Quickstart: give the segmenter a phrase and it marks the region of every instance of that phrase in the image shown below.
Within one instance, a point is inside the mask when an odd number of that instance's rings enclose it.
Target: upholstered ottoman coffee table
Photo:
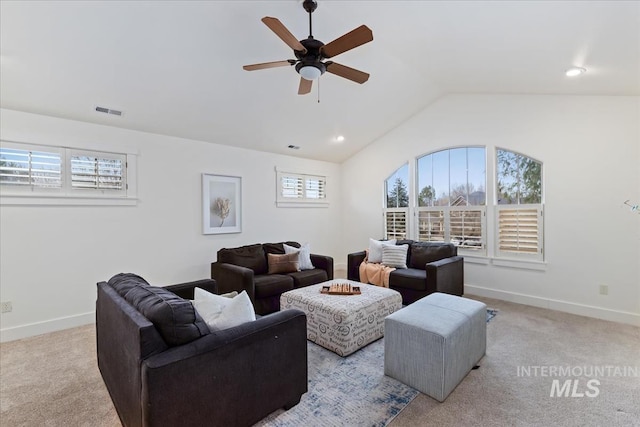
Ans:
[[[280,298],[280,310],[295,308],[304,311],[307,316],[307,339],[343,357],[348,355],[384,336],[384,321],[387,316],[400,309],[402,305],[402,299],[400,293],[390,289],[342,279],[338,279],[297,289],[283,293]],[[321,293],[323,286],[329,286],[334,283],[345,283],[360,287],[361,295],[330,295]]]

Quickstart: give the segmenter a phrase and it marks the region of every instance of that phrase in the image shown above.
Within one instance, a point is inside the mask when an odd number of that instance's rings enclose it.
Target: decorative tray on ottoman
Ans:
[[[347,283],[336,283],[329,286],[324,286],[320,289],[322,294],[338,295],[357,295],[361,294],[360,287],[358,286],[353,286]]]

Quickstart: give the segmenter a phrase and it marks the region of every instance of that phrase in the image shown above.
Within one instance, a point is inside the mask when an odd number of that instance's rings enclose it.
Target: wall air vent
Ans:
[[[97,106],[96,106],[95,110],[98,112],[115,115],[120,116],[122,115],[122,111],[120,111],[103,107]]]

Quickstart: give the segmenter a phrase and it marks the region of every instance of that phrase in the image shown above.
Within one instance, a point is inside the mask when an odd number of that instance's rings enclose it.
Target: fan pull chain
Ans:
[[[318,82],[317,87],[318,98],[317,103],[320,103],[320,80],[322,79],[318,78]]]

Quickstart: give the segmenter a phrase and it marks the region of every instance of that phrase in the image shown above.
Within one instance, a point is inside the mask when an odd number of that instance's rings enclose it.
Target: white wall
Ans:
[[[544,162],[545,235],[546,265],[542,271],[509,268],[488,264],[465,263],[466,292],[640,325],[640,216],[622,204],[627,199],[640,204],[640,97],[453,95],[442,98],[344,163],[342,169],[343,191],[343,251],[339,257],[365,248],[369,237],[381,237],[383,232],[382,205],[384,180],[403,163],[409,162],[411,169],[418,155],[453,146],[485,145],[489,157],[499,147],[523,153]],[[609,296],[599,295],[600,284],[609,285]]]
[[[47,145],[58,145],[100,150],[126,151],[138,153],[138,202],[136,206],[0,206],[0,299],[12,302],[13,312],[1,314],[1,337],[3,341],[86,323],[93,321],[97,282],[120,272],[135,272],[154,284],[169,284],[210,277],[210,266],[218,249],[260,242],[290,240],[309,242],[314,253],[334,256],[340,252],[340,166],[336,164],[272,154],[37,115],[2,109],[0,113],[1,139]],[[203,235],[201,223],[201,173],[242,176],[242,234]],[[276,208],[275,167],[328,176],[329,208]]]
[[[465,263],[466,292],[640,325],[640,217],[621,203],[627,199],[640,204],[640,102],[638,97],[594,97],[454,95],[445,96],[341,165],[241,149],[0,109],[0,136],[6,140],[138,153],[138,205],[129,207],[71,206],[0,206],[0,300],[13,302],[13,312],[1,314],[0,337],[3,341],[91,322],[95,303],[95,283],[123,271],[137,272],[154,284],[167,284],[209,277],[209,266],[219,248],[286,239],[311,242],[313,252],[333,256],[337,267],[345,265],[347,254],[365,248],[369,237],[382,237],[383,226],[381,213],[384,180],[404,162],[412,163],[417,155],[444,148],[472,144],[486,145],[490,154],[496,146],[527,154],[544,162],[546,265],[544,272]],[[223,235],[201,235],[201,176],[203,172],[243,177],[243,233]],[[275,208],[275,166],[328,175],[329,208]],[[598,295],[599,284],[609,284],[609,296]]]

